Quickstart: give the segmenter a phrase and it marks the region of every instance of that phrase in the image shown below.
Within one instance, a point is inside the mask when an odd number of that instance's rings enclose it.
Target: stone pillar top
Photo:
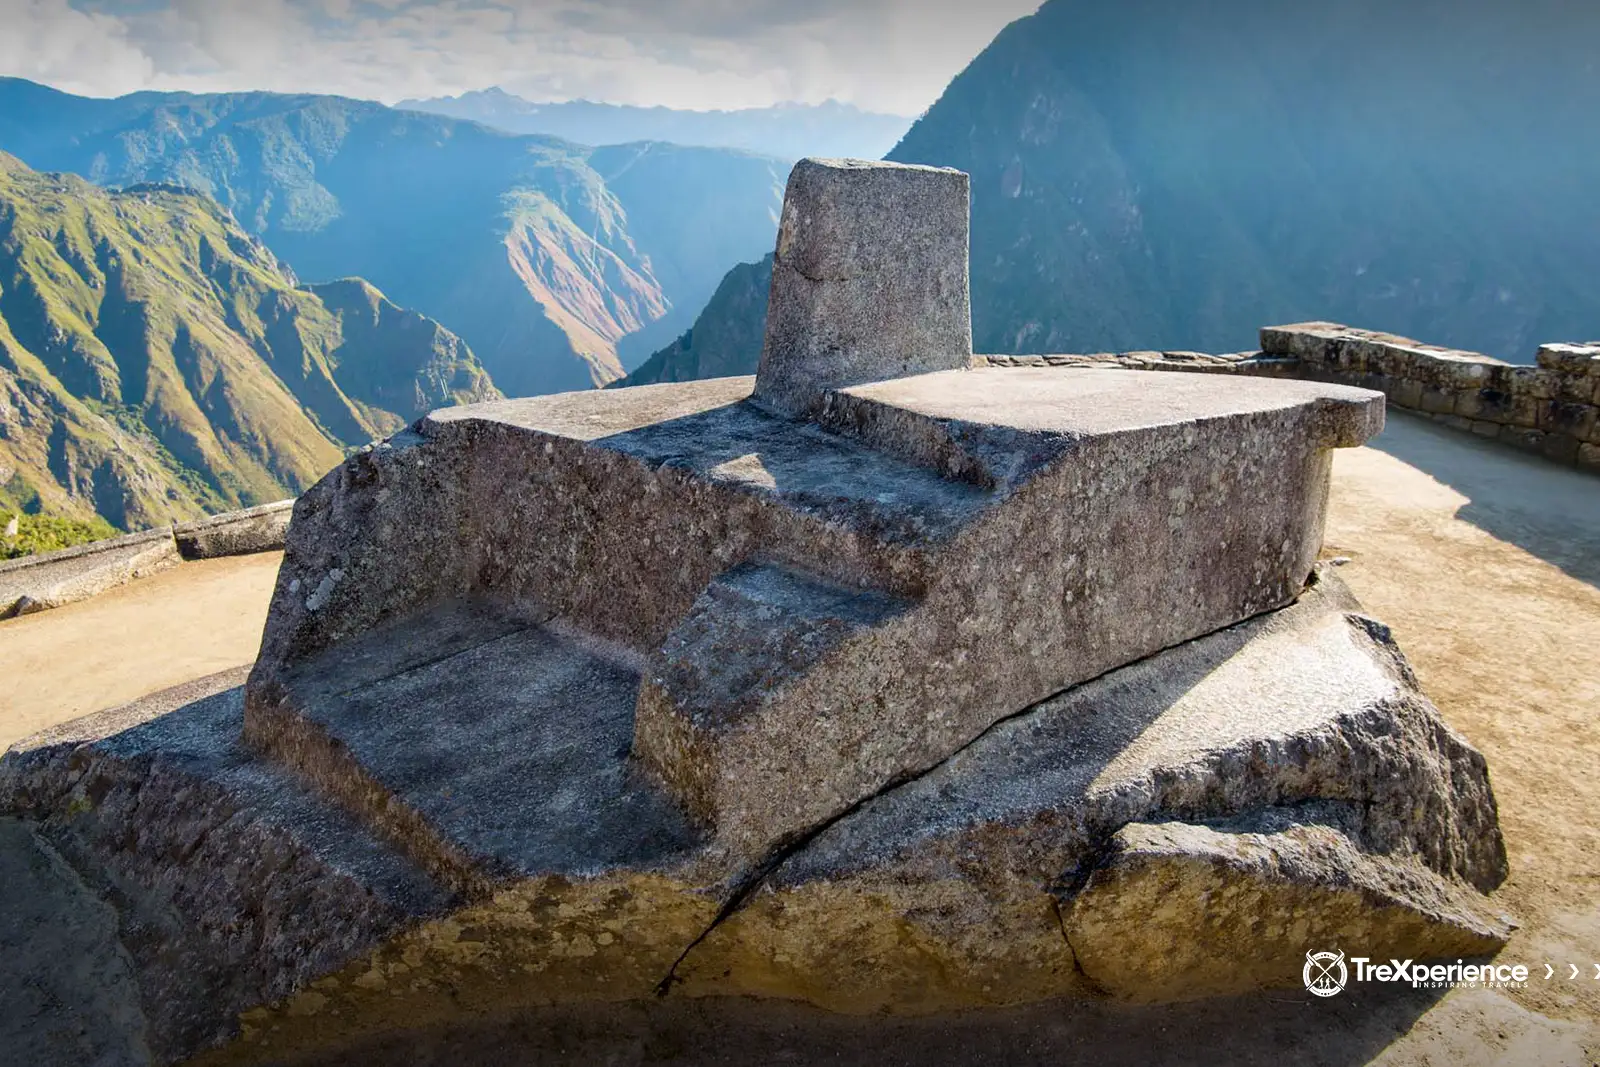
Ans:
[[[795,165],[788,180],[776,248],[763,347],[754,395],[762,404],[788,415],[806,417],[815,414],[828,390],[869,382],[967,366],[972,356],[968,262],[970,177],[956,169],[858,160],[806,158]]]

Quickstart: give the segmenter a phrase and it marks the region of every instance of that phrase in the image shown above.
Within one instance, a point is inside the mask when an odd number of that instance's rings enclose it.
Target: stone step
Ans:
[[[555,607],[585,626],[622,640],[638,632],[638,649],[653,649],[707,580],[753,550],[842,584],[912,593],[929,583],[929,553],[949,542],[992,503],[987,493],[840,434],[770,414],[747,400],[750,378],[521,399],[434,412],[423,431],[445,449],[481,447],[484,435],[493,435],[499,460],[494,469],[524,472],[520,479],[475,486],[490,540],[479,581],[503,595],[524,589],[542,597],[561,596],[579,571],[602,571],[617,578],[598,608],[569,593]],[[686,564],[702,579],[658,629],[610,621],[618,613],[653,622],[661,613],[656,604]],[[551,554],[563,569],[553,574],[529,569],[549,559],[525,534],[536,527],[579,542],[570,553]],[[616,526],[623,515],[671,518],[665,525]],[[674,416],[652,423],[646,417],[663,406]],[[720,556],[703,565],[700,558],[720,549]]]
[[[633,750],[671,785],[696,816],[710,823],[727,810],[749,806],[730,799],[729,792],[766,797],[769,802],[789,807],[796,801],[791,788],[773,788],[794,775],[786,765],[803,749],[776,736],[753,764],[725,758],[719,751],[723,738],[748,727],[752,717],[774,715],[773,705],[804,700],[807,708],[789,716],[800,730],[825,729],[830,704],[861,698],[847,678],[861,670],[851,647],[903,613],[911,603],[885,594],[839,587],[781,566],[746,563],[715,579],[650,661],[640,699]]]
[[[298,771],[319,791],[353,811],[378,832],[399,843],[417,862],[465,897],[482,898],[514,879],[535,875],[590,875],[624,865],[636,870],[667,863],[694,845],[696,836],[675,802],[636,771],[628,759],[640,678],[638,662],[625,650],[584,637],[558,623],[533,624],[484,601],[451,603],[369,633],[306,662],[275,686],[271,699],[251,699],[244,732],[249,744]]]
[[[0,763],[0,812],[23,817],[89,888],[115,905],[120,943],[136,972],[149,1049],[156,1062],[168,1062],[236,1033],[238,1012],[284,997],[415,923],[445,913],[456,904],[452,894],[342,808],[319,796],[286,770],[256,758],[240,744],[243,669],[206,678],[20,741]]]

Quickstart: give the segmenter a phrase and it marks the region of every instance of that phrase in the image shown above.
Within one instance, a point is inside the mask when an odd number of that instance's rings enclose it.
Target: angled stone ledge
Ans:
[[[1127,824],[1115,833],[1105,858],[1063,911],[1062,928],[1086,977],[1103,991],[1137,1001],[1174,1001],[1292,984],[1313,945],[1384,959],[1440,959],[1491,955],[1504,947],[1511,930],[1507,920],[1468,887],[1441,876],[1411,857],[1368,852],[1350,826],[1360,821],[1349,807],[1326,803],[1298,808],[1269,808],[1207,826],[1178,821]]]
[[[1305,952],[1327,947],[1320,938],[1423,958],[1495,951],[1507,936],[1507,922],[1480,896],[1506,877],[1506,858],[1483,758],[1442,723],[1383,627],[1354,612],[1355,602],[1335,579],[1324,578],[1293,606],[1191,642],[1081,685],[999,724],[934,769],[865,803],[792,852],[684,958],[675,975],[690,996],[750,992],[802,999],[842,1012],[929,1011],[1106,992],[1136,1000],[1175,999],[1298,985]]]

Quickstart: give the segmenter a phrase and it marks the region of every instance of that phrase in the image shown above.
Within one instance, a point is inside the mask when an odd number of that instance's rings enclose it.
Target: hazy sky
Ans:
[[[382,100],[455,93],[497,84],[532,99],[576,98],[700,108],[754,106],[789,100],[816,102],[833,97],[867,108],[911,115],[920,112],[1005,24],[1036,9],[1040,0],[0,0],[0,73],[38,80],[72,92],[107,96],[139,89],[321,91]]]

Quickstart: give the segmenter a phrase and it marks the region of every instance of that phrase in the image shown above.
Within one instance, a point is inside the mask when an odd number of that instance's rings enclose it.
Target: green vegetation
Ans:
[[[42,553],[115,536],[119,532],[104,520],[97,517],[86,520],[4,512],[0,510],[0,559],[12,559],[37,553]],[[15,534],[9,533],[11,520],[18,524]]]
[[[549,137],[511,135],[472,122],[335,97],[257,93],[208,94],[142,93],[112,101],[79,98],[24,81],[0,78],[0,146],[36,168],[72,172],[107,186],[176,181],[219,200],[251,238],[262,239],[304,279],[364,276],[397,302],[445,324],[470,346],[500,387],[514,396],[586,387],[614,378],[681,330],[712,293],[727,265],[771,250],[786,168],[776,161],[736,150],[640,144],[594,149]],[[257,253],[242,245],[230,250],[249,260]]]
[[[433,321],[398,307],[360,279],[304,287],[209,197],[169,186],[143,185],[112,193],[75,177],[37,172],[0,153],[0,477],[0,506],[94,526],[95,517],[123,529],[136,529],[280,498],[303,490],[342,458],[347,448],[384,436],[435,407],[499,395],[465,343]],[[70,537],[73,527],[59,526],[48,537]]]

